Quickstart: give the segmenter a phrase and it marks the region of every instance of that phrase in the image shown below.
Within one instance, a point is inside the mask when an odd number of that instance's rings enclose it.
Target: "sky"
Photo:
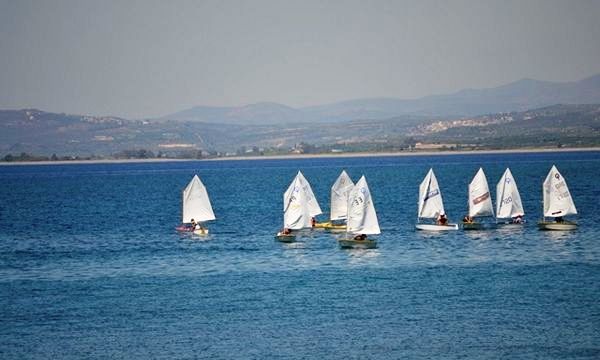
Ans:
[[[258,0],[246,1],[114,1],[0,0],[0,109],[35,108],[52,112],[144,118],[162,116],[195,106],[236,106],[262,102],[276,102],[295,107],[317,105],[352,99],[379,97],[416,98],[427,95],[451,93],[466,88],[490,88],[524,78],[553,81],[574,81],[600,73],[600,1],[507,0],[493,1],[311,1]]]

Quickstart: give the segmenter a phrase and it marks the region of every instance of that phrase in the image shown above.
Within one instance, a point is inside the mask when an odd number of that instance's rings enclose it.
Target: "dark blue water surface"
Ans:
[[[458,358],[600,358],[600,186],[600,153],[594,152],[394,157],[73,165],[0,166],[0,358]],[[325,213],[329,207],[329,188],[343,168],[356,181],[364,173],[370,185],[382,231],[378,250],[340,250],[332,233],[309,231],[294,244],[277,243],[273,236],[282,223],[282,194],[298,170],[304,171]],[[458,221],[466,211],[467,185],[479,167],[483,166],[495,195],[495,185],[506,167],[510,167],[519,187],[529,223],[521,229],[499,229],[483,232],[423,233],[414,231],[419,184],[431,165],[436,171],[450,220]],[[552,164],[556,164],[568,183],[579,213],[580,228],[574,232],[540,232],[535,225],[541,214],[541,185]],[[211,235],[205,238],[177,234],[173,228],[180,223],[181,192],[196,172],[209,191],[217,220],[209,224]]]

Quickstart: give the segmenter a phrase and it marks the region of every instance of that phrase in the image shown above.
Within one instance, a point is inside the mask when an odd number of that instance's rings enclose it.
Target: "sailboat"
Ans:
[[[576,215],[577,211],[565,180],[560,173],[557,168],[553,165],[543,184],[543,218],[538,224],[540,230],[574,230],[578,227],[576,222],[564,220],[562,216]],[[546,218],[554,218],[554,221],[547,221]]]
[[[480,168],[469,185],[469,212],[467,217],[463,221],[463,229],[468,230],[477,230],[482,229],[485,227],[483,223],[475,221],[475,217],[483,217],[494,216],[494,212],[491,197],[488,186],[487,180],[482,168]]]
[[[320,213],[320,208],[315,198],[311,188],[301,172],[298,173],[286,191],[283,196],[284,224],[282,231],[278,232],[276,236],[279,241],[286,242],[291,242],[295,240],[295,236],[291,230],[298,230],[311,227],[311,221],[312,217],[318,215],[317,212]],[[311,204],[311,198],[314,203]]]
[[[298,171],[297,177],[300,179],[302,188],[306,196],[307,200],[307,205],[309,210],[309,214],[312,219],[318,215],[322,214],[322,211],[315,196],[309,183],[304,176],[301,171]]]
[[[349,193],[347,209],[347,221],[346,238],[337,240],[342,248],[377,248],[376,240],[367,239],[367,235],[371,235],[380,234],[380,229],[371,195],[366,179],[363,175]]]
[[[497,184],[496,191],[497,196],[496,199],[497,202],[496,207],[496,223],[512,224],[519,225],[523,224],[522,218],[524,215],[524,211],[520,195],[515,181],[509,168],[507,168]],[[508,223],[505,219],[511,219]]]
[[[441,223],[440,218],[446,219],[442,197],[435,174],[431,168],[420,185],[419,190],[418,217],[416,227],[417,230],[439,231],[456,230],[458,229],[458,224]],[[425,223],[420,223],[421,219],[435,219],[439,222],[435,224]]]
[[[331,190],[330,221],[322,223],[316,223],[314,227],[317,228],[321,228],[329,230],[345,230],[346,226],[345,221],[347,217],[347,212],[348,196],[354,185],[351,179],[345,171],[342,172],[334,183]]]
[[[182,224],[198,223],[196,226],[190,226],[182,225],[177,228],[178,231],[188,231],[200,235],[207,235],[209,230],[199,223],[211,220],[215,220],[215,216],[205,187],[197,175],[195,175],[183,191],[182,196]]]

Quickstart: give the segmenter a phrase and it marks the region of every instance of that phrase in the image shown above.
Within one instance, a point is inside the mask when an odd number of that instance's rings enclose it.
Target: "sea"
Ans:
[[[0,358],[5,359],[379,359],[462,358],[599,359],[600,351],[600,152],[563,152],[218,161],[0,166]],[[299,170],[308,179],[327,219],[331,186],[343,169],[356,181],[364,174],[369,185],[382,232],[377,237],[377,250],[341,250],[336,234],[320,230],[304,231],[293,244],[278,243],[273,235],[282,227],[283,193]],[[467,185],[481,166],[485,171],[495,203],[495,185],[508,166],[517,182],[526,213],[524,226],[470,232],[462,230],[440,234],[415,231],[419,184],[431,166],[435,170],[450,221],[459,222],[467,211]],[[552,165],[556,165],[566,180],[578,211],[579,229],[569,232],[540,232],[536,224],[542,213],[542,183]],[[204,237],[177,233],[174,228],[181,223],[182,190],[197,173],[208,191],[217,220],[207,223],[211,235]]]

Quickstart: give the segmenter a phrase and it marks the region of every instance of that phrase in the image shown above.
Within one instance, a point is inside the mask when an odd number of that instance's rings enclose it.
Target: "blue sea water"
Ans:
[[[15,166],[0,166],[0,358],[357,358],[600,358],[600,206],[600,153],[594,152],[349,158],[319,159]],[[294,244],[280,244],[272,236],[282,225],[282,195],[298,170],[304,171],[325,213],[329,207],[329,188],[343,168],[356,181],[363,173],[368,180],[382,231],[375,250],[341,250],[331,233],[309,230]],[[437,174],[450,220],[459,221],[467,210],[467,185],[479,167],[483,166],[492,190],[506,167],[510,167],[519,187],[529,222],[521,229],[431,234],[414,231],[418,186],[431,165]],[[572,232],[539,232],[535,224],[541,214],[541,185],[552,164],[556,164],[567,181],[579,213],[579,230]],[[174,227],[180,223],[181,192],[194,174],[198,174],[208,189],[217,219],[209,224],[211,235],[205,238],[175,233]]]

